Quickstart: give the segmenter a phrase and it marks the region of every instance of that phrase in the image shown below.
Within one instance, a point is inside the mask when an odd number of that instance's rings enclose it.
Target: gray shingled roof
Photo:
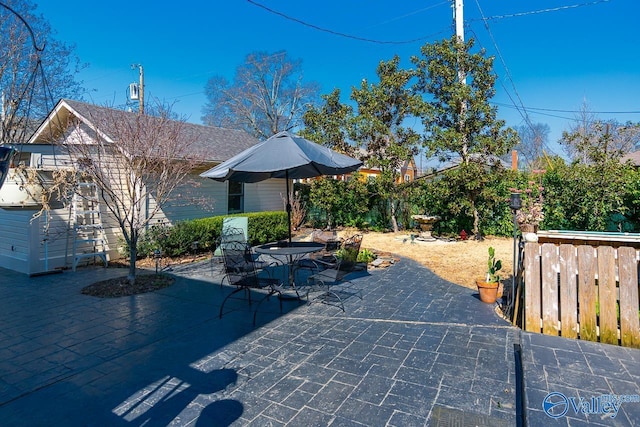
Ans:
[[[214,162],[222,162],[258,143],[258,139],[244,131],[207,126],[189,123],[185,123],[185,130],[188,134],[188,139],[192,139],[196,141],[195,149],[199,151],[201,148],[207,155],[207,161]],[[138,113],[118,110],[109,111],[109,107],[99,106],[79,101],[63,99],[58,104],[58,106],[66,107],[67,106],[76,112],[81,118],[90,122],[104,116],[108,111],[111,116],[114,112],[126,119],[135,117]],[[109,136],[109,129],[99,129],[102,132]],[[48,119],[52,119],[51,114]]]

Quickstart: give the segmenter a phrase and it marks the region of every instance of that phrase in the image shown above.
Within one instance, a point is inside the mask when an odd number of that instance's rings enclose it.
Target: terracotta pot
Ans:
[[[486,282],[483,280],[476,280],[477,285],[481,301],[487,303],[492,304],[496,302],[498,291],[499,286],[499,282]]]

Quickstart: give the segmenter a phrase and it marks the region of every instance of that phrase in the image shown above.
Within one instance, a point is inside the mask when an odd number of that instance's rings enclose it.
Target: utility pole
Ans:
[[[456,25],[456,35],[460,41],[464,41],[464,30],[463,7],[463,0],[454,0],[455,4],[454,9],[454,18]]]
[[[131,68],[134,69],[137,67],[139,70],[139,114],[144,114],[144,70],[142,65],[140,64],[132,64]]]
[[[464,42],[464,31],[463,8],[463,0],[452,0],[454,4],[454,18],[455,24],[457,41],[461,46]],[[465,118],[467,111],[467,101],[464,99],[460,106],[459,119],[458,125],[461,139],[462,139],[462,159],[466,164],[468,161],[468,155],[467,136],[464,132],[465,126]],[[463,66],[458,63],[458,80],[462,85],[466,85],[466,74]],[[458,61],[459,61],[463,53],[459,50],[458,53]]]
[[[464,43],[464,29],[463,6],[463,0],[454,0],[454,18],[456,31],[456,35],[459,42]],[[463,70],[459,68],[458,73],[459,81],[466,85],[466,76]]]

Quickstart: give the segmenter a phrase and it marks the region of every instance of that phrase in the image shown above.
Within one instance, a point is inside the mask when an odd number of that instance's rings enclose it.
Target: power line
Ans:
[[[419,9],[413,11],[387,20],[382,22],[365,27],[365,29],[372,28],[378,26],[384,25],[415,15],[426,11],[446,4],[450,4],[450,0],[446,0],[439,3]]]
[[[485,18],[484,20],[484,13],[480,5],[478,0],[476,0],[477,7],[483,19],[484,24],[487,31],[491,39],[502,64],[505,70],[507,78],[509,81],[518,100],[519,105],[523,109],[518,108],[518,110],[521,114],[526,123],[533,129],[533,125],[530,120],[521,98],[515,86],[513,79],[499,48],[491,30]],[[511,98],[510,94],[507,95]]]
[[[553,112],[564,113],[582,113],[578,110],[572,110],[552,109],[544,108],[528,107],[527,106],[528,110],[539,111]],[[640,111],[589,111],[590,113],[597,114],[640,114]]]
[[[381,44],[399,45],[400,44],[409,44],[421,41],[434,39],[433,38],[437,35],[445,31],[443,30],[430,35],[407,40],[397,41],[391,41],[371,39],[336,31],[315,25],[305,21],[275,10],[268,7],[253,0],[247,0],[248,2],[269,12],[270,13],[277,15],[283,18],[297,23],[319,31],[346,38],[370,43]]]
[[[577,120],[573,117],[562,116],[548,113],[547,113],[536,111],[531,111],[531,113],[540,115],[562,119],[567,120]],[[502,107],[507,108],[515,109],[519,111],[520,107],[514,104],[509,104],[497,102],[491,102],[491,104]],[[527,109],[532,110],[531,108],[527,107],[526,106]]]
[[[495,39],[486,19],[484,19],[484,13],[480,5],[478,0],[476,0],[476,4],[481,15],[482,16],[484,25],[492,41],[499,58],[505,70],[506,76],[512,87],[519,105],[516,105],[516,103],[507,89],[502,82],[502,79],[500,82],[509,98],[531,131],[537,135],[536,128],[533,124],[518,92],[510,72],[502,55]],[[548,152],[554,153],[553,152],[545,141],[541,141],[542,148]]]
[[[489,20],[496,20],[529,15],[546,13],[588,6],[592,6],[597,4],[609,2],[611,0],[599,0],[591,2],[569,5],[532,11],[503,15],[498,15],[487,18],[483,18],[474,20],[469,20],[469,22],[474,21],[480,20],[484,21]]]

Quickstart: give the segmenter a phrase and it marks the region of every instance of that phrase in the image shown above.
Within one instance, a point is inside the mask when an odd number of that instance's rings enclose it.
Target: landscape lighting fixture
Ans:
[[[520,193],[511,193],[510,198],[510,205],[509,203],[510,208],[514,211],[519,210],[522,206],[522,202],[521,198]]]

